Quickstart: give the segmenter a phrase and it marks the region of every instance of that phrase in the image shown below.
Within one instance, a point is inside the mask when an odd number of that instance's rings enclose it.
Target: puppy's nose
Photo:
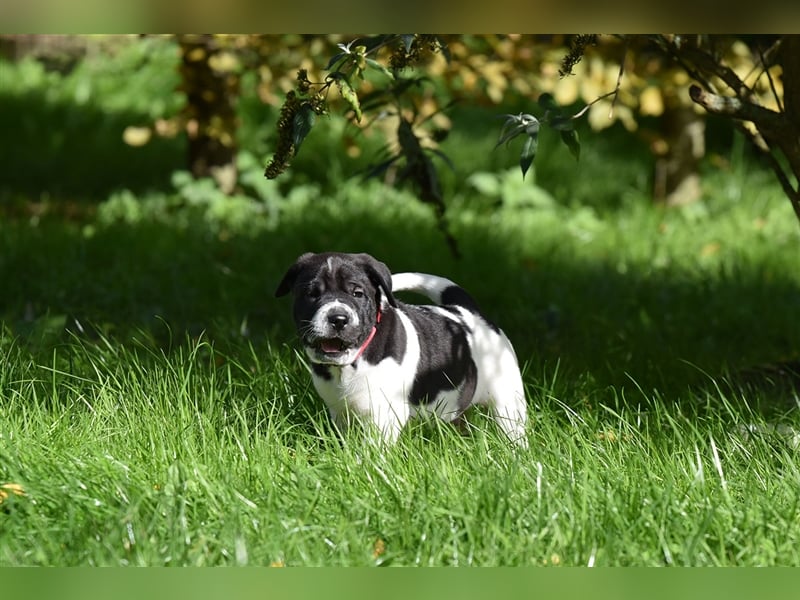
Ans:
[[[331,326],[337,331],[341,331],[347,324],[349,322],[349,318],[346,314],[338,313],[328,315],[328,321]]]

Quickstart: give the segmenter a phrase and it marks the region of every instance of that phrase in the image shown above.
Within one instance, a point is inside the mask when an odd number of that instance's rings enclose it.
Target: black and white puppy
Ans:
[[[527,411],[521,375],[513,347],[504,333],[481,314],[477,305],[468,293],[448,279],[421,273],[391,274],[387,266],[367,254],[305,253],[288,270],[274,293],[278,297],[294,292],[294,319],[302,344],[311,364],[311,373],[316,390],[324,400],[336,425],[344,430],[354,418],[374,424],[385,440],[393,443],[408,420],[419,413],[432,412],[446,421],[454,421],[473,404],[486,405],[509,439],[526,448],[525,428]],[[408,290],[423,294],[435,302],[436,306],[406,304],[397,300],[392,292]]]

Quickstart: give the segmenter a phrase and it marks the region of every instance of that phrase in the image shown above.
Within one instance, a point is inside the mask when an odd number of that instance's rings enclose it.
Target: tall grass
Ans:
[[[794,565],[800,563],[797,443],[754,412],[743,411],[734,397],[709,391],[688,408],[654,394],[625,399],[616,410],[605,403],[574,409],[566,401],[593,391],[585,386],[527,372],[532,417],[529,453],[514,451],[483,414],[474,415],[467,436],[435,423],[415,423],[392,449],[376,447],[357,434],[338,440],[290,351],[260,352],[250,345],[232,359],[203,339],[183,344],[169,358],[145,346],[73,343],[56,351],[51,362],[35,365],[4,339],[2,426],[2,470],[4,479],[22,484],[26,495],[7,498],[0,514],[0,560],[3,564],[180,565],[250,564],[323,565]]]

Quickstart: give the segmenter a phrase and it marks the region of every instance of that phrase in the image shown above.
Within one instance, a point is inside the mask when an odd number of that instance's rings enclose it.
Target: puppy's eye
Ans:
[[[364,294],[363,290],[360,288],[355,288],[352,293],[352,295],[356,298],[361,298],[365,295]]]
[[[307,296],[311,298],[319,298],[321,294],[321,290],[317,287],[307,288]]]

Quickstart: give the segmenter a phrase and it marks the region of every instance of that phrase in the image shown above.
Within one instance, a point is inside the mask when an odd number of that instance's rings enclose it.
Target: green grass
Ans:
[[[355,435],[339,444],[319,404],[310,397],[306,379],[289,352],[257,352],[250,346],[235,359],[217,352],[207,341],[188,342],[167,358],[146,345],[85,344],[75,341],[54,355],[52,363],[36,364],[4,339],[8,359],[3,368],[2,467],[7,479],[24,484],[27,495],[6,503],[0,516],[0,562],[4,564],[179,565],[259,564],[312,565],[758,565],[799,563],[798,482],[800,475],[792,442],[767,428],[762,417],[733,408],[725,395],[710,393],[695,399],[704,403],[688,409],[655,395],[628,399],[630,407],[616,411],[601,404],[574,410],[563,402],[575,385],[527,372],[533,414],[530,452],[516,455],[482,414],[473,419],[474,430],[466,438],[432,424],[417,424],[405,432],[396,448],[381,452]]]
[[[149,223],[136,226],[5,223],[3,227],[4,323],[0,377],[0,480],[22,484],[27,496],[8,499],[0,510],[0,564],[108,564],[465,565],[656,565],[799,565],[800,538],[796,392],[779,383],[737,380],[740,369],[797,357],[797,227],[782,202],[763,210],[741,205],[700,220],[643,207],[599,221],[592,239],[573,232],[569,209],[557,220],[500,210],[484,221],[465,209],[459,224],[467,262],[449,258],[426,210],[407,207],[408,198],[376,187],[347,190],[310,215],[302,205],[284,215],[277,230],[242,236]],[[339,443],[294,351],[288,304],[270,296],[283,269],[301,249],[328,247],[375,252],[397,269],[424,268],[462,280],[510,334],[524,363],[531,415],[531,451],[515,455],[483,413],[471,416],[474,432],[465,438],[434,424],[414,424],[388,452],[365,446],[357,436]],[[724,245],[706,257],[702,248],[716,238]]]
[[[26,181],[4,181],[0,196],[17,201],[0,222],[0,484],[20,484],[26,495],[9,494],[0,505],[0,564],[5,565],[760,565],[800,565],[800,418],[797,382],[778,368],[800,358],[800,227],[775,181],[735,142],[717,162],[704,165],[704,198],[695,205],[667,211],[648,202],[650,162],[640,146],[618,132],[581,132],[582,156],[578,165],[556,139],[543,134],[535,170],[521,185],[513,151],[491,150],[497,133],[493,117],[466,110],[454,114],[456,129],[444,146],[459,170],[445,177],[452,228],[465,258],[452,258],[429,210],[405,192],[341,177],[359,166],[334,152],[342,126],[333,118],[306,140],[296,173],[276,185],[247,190],[261,201],[225,200],[194,184],[169,185],[148,167],[154,189],[132,185],[125,172],[104,171],[97,183],[57,171]],[[397,271],[413,269],[445,274],[464,285],[511,337],[523,365],[531,415],[529,452],[514,452],[484,413],[473,413],[466,437],[436,422],[412,424],[392,449],[371,447],[357,432],[340,441],[298,358],[288,301],[271,296],[278,280],[298,253],[325,250],[369,251]],[[82,168],[125,161],[117,128],[142,117],[146,104],[124,107],[123,84],[109,76],[89,115],[116,115]],[[42,106],[58,105],[58,116],[77,111],[67,92],[87,74],[85,65],[62,80],[31,71],[0,101],[9,105],[63,83]],[[74,216],[25,209],[37,186],[53,195],[45,208],[67,199],[107,198]],[[470,177],[479,172],[506,191],[501,198],[477,190]],[[155,164],[168,147],[140,148],[139,165]],[[30,157],[4,156],[4,165],[19,177]],[[54,125],[53,113],[44,112],[41,123]],[[259,137],[252,120],[246,139]]]

